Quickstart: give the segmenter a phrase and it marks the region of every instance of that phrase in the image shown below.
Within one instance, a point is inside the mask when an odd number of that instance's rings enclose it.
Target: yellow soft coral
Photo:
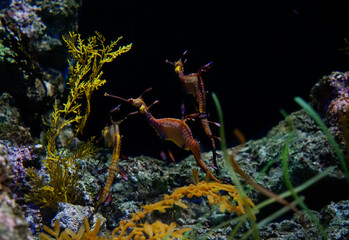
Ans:
[[[52,229],[46,226],[44,226],[44,230],[52,236],[57,240],[105,240],[109,239],[109,238],[105,236],[99,237],[98,235],[100,228],[101,224],[101,220],[99,219],[98,218],[94,229],[90,229],[90,226],[86,217],[84,220],[84,225],[82,225],[79,229],[78,233],[75,233],[71,230],[67,228],[61,234],[60,231],[59,222],[55,220],[54,227],[53,229]],[[48,235],[44,233],[41,233],[39,237],[43,240],[52,240],[52,238]]]
[[[42,206],[56,207],[59,202],[74,202],[76,198],[76,186],[80,167],[77,161],[78,158],[84,158],[93,155],[94,151],[91,142],[80,145],[77,151],[70,153],[66,150],[69,145],[78,134],[82,133],[89,115],[90,115],[91,97],[93,92],[107,82],[101,78],[103,73],[101,69],[104,64],[112,61],[121,54],[130,50],[132,45],[122,46],[114,51],[121,37],[105,46],[105,38],[96,31],[96,36],[88,38],[86,43],[81,38],[79,34],[69,32],[69,36],[63,38],[67,45],[71,57],[68,61],[70,65],[69,70],[70,75],[67,84],[69,91],[66,104],[65,102],[62,109],[55,100],[53,112],[51,116],[51,125],[47,133],[47,156],[43,163],[44,169],[49,177],[47,181],[45,175],[39,175],[37,171],[33,169],[28,169],[28,175],[31,179],[30,184],[33,190],[25,197],[29,200],[35,201]],[[63,129],[71,125],[75,127],[73,135],[68,140],[62,149],[57,148],[56,141]]]
[[[112,235],[114,240],[124,239],[128,231],[133,229],[126,239],[131,239],[130,236],[138,236],[138,239],[149,239],[147,238],[139,238],[149,236],[154,233],[153,226],[147,223],[138,227],[137,222],[142,219],[151,212],[157,210],[161,212],[165,212],[167,208],[171,208],[175,205],[179,206],[183,208],[187,208],[187,205],[180,200],[185,197],[189,198],[207,196],[210,205],[220,205],[220,212],[230,212],[235,211],[239,215],[245,214],[244,204],[235,186],[216,182],[207,182],[203,181],[194,185],[194,184],[176,189],[171,195],[165,195],[164,200],[151,204],[143,206],[143,211],[131,214],[131,219],[127,221],[121,221],[118,227],[113,230]],[[168,236],[176,237],[176,233],[182,237],[182,233],[191,230],[190,228],[183,229],[171,232],[167,231]],[[254,206],[253,202],[247,196],[247,201],[250,206]],[[220,191],[225,191],[228,195],[221,196]],[[164,224],[162,226],[169,230],[168,225]],[[170,224],[175,227],[175,222]],[[154,239],[163,239],[161,238],[151,238]],[[160,226],[159,222],[156,226]]]
[[[105,46],[105,38],[100,33],[96,32],[96,36],[88,38],[88,44],[84,43],[79,34],[74,33],[70,33],[68,38],[63,38],[67,45],[69,53],[71,54],[71,58],[69,62],[70,66],[69,70],[72,73],[67,83],[67,84],[71,86],[71,90],[66,104],[64,104],[64,109],[60,112],[66,116],[70,113],[74,113],[74,116],[78,119],[69,118],[76,123],[77,133],[80,133],[83,129],[86,123],[86,121],[90,113],[90,102],[93,91],[98,89],[100,86],[104,85],[106,81],[101,78],[103,72],[101,70],[104,63],[111,62],[120,55],[127,52],[131,49],[132,44],[125,46],[120,46],[118,50],[114,50],[118,43],[123,37],[119,37],[116,41],[112,41],[109,46]],[[84,97],[85,99],[86,106],[84,114],[82,114],[82,104],[76,104],[77,100]]]
[[[171,195],[165,195],[164,200],[151,204],[143,206],[143,210],[132,214],[129,220],[124,220],[119,222],[119,226],[113,230],[111,235],[107,237],[98,238],[97,234],[100,226],[100,219],[97,223],[96,226],[93,230],[89,230],[90,228],[87,219],[85,219],[86,234],[84,228],[80,228],[78,235],[82,236],[82,238],[75,238],[77,237],[68,238],[73,240],[77,239],[88,240],[93,239],[100,240],[104,239],[117,240],[123,240],[130,239],[143,240],[147,239],[156,240],[160,240],[165,238],[170,239],[184,239],[184,233],[193,230],[190,228],[183,228],[176,231],[176,223],[172,223],[168,225],[159,221],[151,222],[138,223],[143,219],[151,212],[157,210],[161,212],[165,212],[167,208],[171,208],[175,205],[179,206],[183,208],[187,208],[187,205],[180,200],[185,197],[189,198],[207,196],[210,205],[220,205],[220,211],[223,212],[227,211],[228,212],[236,211],[237,215],[245,214],[244,204],[235,186],[216,182],[201,182],[194,185],[194,184],[176,189]],[[67,229],[59,235],[59,227],[56,222],[55,224],[54,230],[45,227],[45,231],[50,234],[58,240],[64,240],[63,236],[71,232],[71,230]],[[41,234],[40,237],[44,240],[52,240],[47,234]],[[247,198],[248,204],[253,207],[254,205],[251,199]],[[220,190],[226,192],[228,195],[221,196]]]
[[[144,206],[142,207],[148,212],[158,210],[164,212],[166,208],[171,208],[174,204],[181,207],[186,208],[187,206],[182,202],[179,200],[184,197],[192,198],[193,197],[201,197],[205,195],[208,200],[210,205],[220,205],[221,212],[229,212],[236,211],[238,215],[245,214],[244,205],[242,200],[235,186],[221,183],[217,182],[207,182],[203,181],[194,185],[194,184],[176,189],[171,195],[166,195],[164,200],[156,203]],[[222,196],[219,191],[226,191],[229,195]],[[247,199],[250,206],[254,206],[253,202],[248,197]]]

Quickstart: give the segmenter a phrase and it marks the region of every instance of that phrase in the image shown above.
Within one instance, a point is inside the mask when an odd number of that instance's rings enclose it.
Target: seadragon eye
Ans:
[[[175,68],[175,72],[178,73],[180,71],[182,71],[183,73],[184,69],[181,65],[179,65]]]

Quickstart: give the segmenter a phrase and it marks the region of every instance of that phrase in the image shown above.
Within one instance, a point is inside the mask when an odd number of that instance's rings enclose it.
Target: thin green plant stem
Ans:
[[[329,167],[323,171],[295,188],[294,189],[295,192],[297,193],[302,191],[306,189],[314,184],[326,176],[334,170],[334,167]],[[275,199],[271,198],[267,199],[261,203],[260,203],[253,208],[254,211],[257,211],[275,202]],[[280,194],[279,196],[280,198],[284,198],[288,197],[292,195],[290,191],[289,190],[285,192]]]
[[[267,224],[275,219],[279,218],[281,216],[290,210],[289,207],[285,206],[284,207],[273,213],[268,216],[262,220],[258,222],[258,227],[259,229],[266,225]],[[297,202],[299,201],[295,200],[294,201],[290,203],[293,204],[295,206],[299,203]],[[304,200],[304,197],[302,196],[298,199],[303,200]]]
[[[194,234],[203,226],[204,220],[210,218],[208,217],[212,216],[213,212],[217,210],[219,206],[215,205],[213,206],[212,206],[211,210],[206,213],[202,218],[195,226],[191,231],[186,232],[185,236],[189,237],[189,236],[193,239],[195,238]],[[209,234],[213,231],[212,230],[211,228],[210,231],[204,235],[203,240],[207,239]],[[193,235],[191,236],[189,235]]]
[[[164,237],[163,236],[162,240],[166,240],[170,238],[168,237],[172,237],[170,236],[172,235],[173,231],[169,233]]]
[[[332,145],[333,149],[339,160],[345,175],[348,185],[349,187],[349,172],[348,167],[343,154],[340,148],[340,147],[322,119],[321,118],[312,107],[301,98],[300,97],[296,97],[295,96],[294,101],[298,104],[310,115],[320,128],[323,132],[327,138],[330,144]]]
[[[189,239],[189,234],[192,232],[190,231],[186,232],[183,234],[183,239]]]
[[[270,159],[266,164],[261,170],[258,174],[255,180],[256,182],[264,176],[268,170],[274,163],[278,162],[278,160],[274,159]],[[253,187],[251,185],[245,184],[248,185],[246,191],[245,191],[247,195],[251,190],[252,192]]]
[[[256,219],[256,217],[253,212],[246,198],[246,194],[242,186],[242,185],[237,176],[230,161],[230,158],[227,149],[225,134],[224,122],[223,117],[223,112],[219,101],[218,98],[215,93],[212,93],[212,97],[216,107],[220,125],[219,134],[220,132],[221,145],[221,149],[223,154],[223,158],[226,166],[227,167],[233,182],[236,186],[242,199],[243,199],[247,214],[248,217],[254,234],[255,239],[260,239],[259,235],[255,219]]]
[[[217,109],[219,121],[221,125],[220,129],[221,147],[223,155],[223,158],[230,174],[233,182],[237,187],[241,196],[246,196],[242,186],[229,160],[230,159],[227,150],[227,146],[225,141],[225,137],[223,115],[222,109],[218,99],[215,93],[213,93],[212,97]],[[250,233],[244,238],[246,238],[253,233],[255,238],[260,238],[258,231],[255,227],[260,227],[268,222],[273,220],[280,215],[277,215],[285,210],[280,211],[279,213],[268,217],[267,220],[257,225],[254,219],[256,213],[261,209],[275,202],[275,199],[270,198],[257,205],[252,209],[246,204],[247,215],[240,216],[220,225],[223,226],[229,224],[233,222],[240,221],[240,225],[249,218],[252,226]],[[328,175],[332,170],[333,172],[334,167],[329,167],[322,172],[295,188],[292,188],[292,191],[287,191],[279,195],[282,199],[304,190],[312,185],[316,182]],[[344,158],[337,143],[334,141],[335,145],[339,148],[334,150],[339,157],[338,153],[341,155],[343,160]],[[237,226],[234,232],[231,236],[234,236],[240,226]],[[328,135],[324,132],[327,137],[332,135],[330,134]],[[329,132],[326,126],[323,124],[327,130],[329,134]],[[329,140],[329,141],[333,146],[333,142]],[[316,119],[313,120],[318,123]],[[345,161],[343,161],[345,165],[346,166]]]
[[[237,223],[234,228],[232,232],[231,231],[231,236],[235,236],[241,225],[239,224],[245,222],[247,218],[247,215],[241,215],[234,218],[221,223],[216,226],[212,227],[208,233],[206,233],[203,239],[206,240],[207,240],[208,237],[210,233],[234,223]],[[255,213],[253,214],[258,214],[258,211],[254,211],[254,209],[251,210]]]
[[[323,239],[327,239],[323,226],[313,213],[307,206],[304,201],[304,198],[299,196],[296,192],[291,182],[291,178],[289,172],[288,160],[290,147],[291,142],[294,136],[294,131],[292,123],[287,119],[287,114],[284,110],[282,113],[283,114],[288,125],[290,130],[286,140],[285,146],[281,157],[282,163],[282,167],[284,179],[285,184],[291,193],[291,194],[297,203],[306,213],[315,224],[317,227]]]
[[[305,190],[306,189],[322,179],[323,178],[327,176],[328,174],[334,170],[334,167],[329,167],[322,172],[315,176],[314,176],[305,182],[293,189],[297,193],[298,193]],[[207,237],[211,232],[233,223],[236,222],[242,222],[246,221],[247,217],[246,215],[241,215],[218,225],[211,229],[209,233],[206,234]],[[271,198],[269,198],[260,203],[255,206],[252,210],[255,215],[258,214],[261,209],[265,207],[270,205],[275,202],[275,199]],[[280,198],[284,198],[288,197],[292,195],[290,191],[289,190],[280,194]],[[236,228],[232,230],[231,236],[235,236],[239,228]],[[273,218],[269,217],[268,221],[270,222],[274,220],[276,218]],[[257,227],[262,227],[262,225],[258,223]]]
[[[284,208],[278,209],[280,210],[274,212],[262,220],[257,224],[259,229],[260,229],[264,226],[270,222],[274,221],[273,220],[278,218],[290,210],[290,208],[286,206],[282,207]],[[247,232],[241,239],[242,240],[246,239],[248,237],[252,234],[251,230]],[[292,204],[295,206],[296,206],[298,202],[296,200],[291,203]],[[304,198],[303,196],[302,198]]]
[[[233,240],[236,235],[238,231],[246,220],[246,216],[245,218],[241,218],[240,220],[235,226],[229,237],[229,240]]]

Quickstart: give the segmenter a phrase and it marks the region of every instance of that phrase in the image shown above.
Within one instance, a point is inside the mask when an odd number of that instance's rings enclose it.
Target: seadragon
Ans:
[[[220,156],[216,153],[216,149],[215,138],[219,138],[213,135],[210,127],[210,123],[214,123],[209,121],[208,120],[206,110],[206,95],[205,88],[202,76],[202,73],[209,69],[212,63],[210,62],[198,69],[197,73],[193,73],[186,75],[184,74],[184,70],[183,66],[186,60],[183,62],[181,57],[177,62],[171,62],[167,60],[165,61],[174,66],[175,72],[177,73],[182,85],[184,91],[189,95],[193,95],[198,105],[198,114],[191,114],[187,116],[193,119],[197,118],[199,119],[204,130],[206,135],[210,138],[211,142],[214,166],[217,168],[217,163],[216,158]],[[185,112],[184,102],[183,100],[181,107],[182,117],[184,116]],[[213,124],[215,124],[219,126],[218,122]],[[184,55],[186,54],[186,50],[183,54]]]
[[[143,99],[143,94],[151,90],[151,87],[145,91],[138,98],[132,99],[134,98],[125,99],[121,97],[116,96],[105,93],[105,96],[115,98],[129,103],[133,106],[138,108],[138,112],[146,117],[149,124],[156,132],[159,137],[163,140],[171,141],[183,149],[192,152],[197,163],[201,168],[204,172],[208,174],[213,181],[219,181],[210,171],[202,160],[201,157],[200,147],[198,143],[193,137],[192,133],[189,127],[186,123],[186,119],[164,118],[158,119],[153,117],[149,110],[149,108],[159,101],[156,101],[148,107]]]
[[[104,137],[105,144],[109,147],[113,147],[113,150],[111,163],[109,167],[107,179],[103,189],[99,195],[99,198],[94,210],[94,212],[90,215],[93,216],[100,206],[105,200],[107,202],[111,200],[108,200],[109,196],[107,196],[110,190],[110,188],[113,182],[116,172],[119,172],[118,167],[118,163],[120,155],[121,147],[121,137],[119,129],[119,124],[123,121],[115,122],[111,120],[111,124],[106,126],[103,130],[102,132],[102,136]]]

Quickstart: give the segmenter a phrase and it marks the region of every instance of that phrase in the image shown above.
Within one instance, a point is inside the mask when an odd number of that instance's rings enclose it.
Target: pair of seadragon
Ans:
[[[178,146],[185,150],[190,150],[198,164],[212,180],[217,181],[218,180],[207,167],[202,160],[199,143],[194,138],[191,130],[186,122],[189,120],[200,120],[206,135],[210,138],[212,147],[214,168],[217,170],[217,164],[216,159],[218,155],[216,152],[215,138],[212,134],[210,127],[206,110],[206,94],[202,74],[204,72],[211,67],[211,62],[198,69],[197,73],[185,75],[183,66],[185,62],[181,58],[175,62],[165,61],[174,66],[174,69],[180,79],[184,92],[189,95],[193,95],[197,103],[197,113],[191,114],[184,117],[185,109],[183,100],[181,107],[182,119],[170,118],[164,118],[158,119],[153,117],[149,110],[157,101],[156,101],[148,107],[143,99],[143,95],[151,90],[151,88],[145,91],[137,98],[133,98],[125,99],[121,97],[112,95],[105,93],[105,96],[115,98],[129,103],[133,106],[137,108],[139,113],[145,116],[148,122],[154,129],[159,137],[165,141],[172,141]],[[112,159],[106,183],[98,201],[96,210],[105,199],[113,182],[115,173],[118,171],[117,167],[120,154],[121,144],[121,139],[119,129],[119,122],[113,122],[113,120],[111,125],[106,127],[103,131],[103,135],[108,146],[113,147],[113,152]],[[118,105],[114,110],[118,109]]]
[[[145,116],[148,122],[154,129],[158,135],[163,140],[172,141],[178,146],[185,150],[190,150],[198,164],[212,180],[219,181],[206,166],[202,160],[199,143],[194,139],[191,131],[186,121],[195,119],[199,119],[203,127],[206,134],[211,140],[213,156],[213,161],[216,170],[218,170],[216,160],[220,156],[216,153],[215,138],[212,134],[207,117],[206,108],[206,94],[201,74],[211,67],[211,62],[198,69],[197,73],[184,75],[183,62],[181,58],[175,62],[169,62],[167,59],[166,62],[172,64],[181,82],[185,92],[194,96],[198,106],[197,113],[191,114],[181,119],[169,118],[164,118],[158,119],[153,117],[149,110],[157,101],[153,103],[148,107],[143,99],[143,94],[151,90],[151,88],[144,91],[138,98],[134,98],[125,99],[121,97],[112,95],[105,93],[105,96],[115,98],[128,103],[137,108],[139,113]],[[96,205],[94,213],[105,199],[112,184],[115,174],[118,170],[117,167],[120,154],[121,144],[121,138],[119,130],[119,123],[124,120],[117,122],[113,122],[103,130],[103,135],[108,146],[113,147],[112,159],[106,183]],[[273,199],[283,205],[287,206],[299,215],[298,208],[263,187],[257,183],[243,171],[235,160],[233,155],[231,155],[231,161],[236,172],[249,184],[264,195]],[[183,100],[181,108],[183,117],[185,112]],[[118,109],[120,105],[112,110],[113,111]]]

